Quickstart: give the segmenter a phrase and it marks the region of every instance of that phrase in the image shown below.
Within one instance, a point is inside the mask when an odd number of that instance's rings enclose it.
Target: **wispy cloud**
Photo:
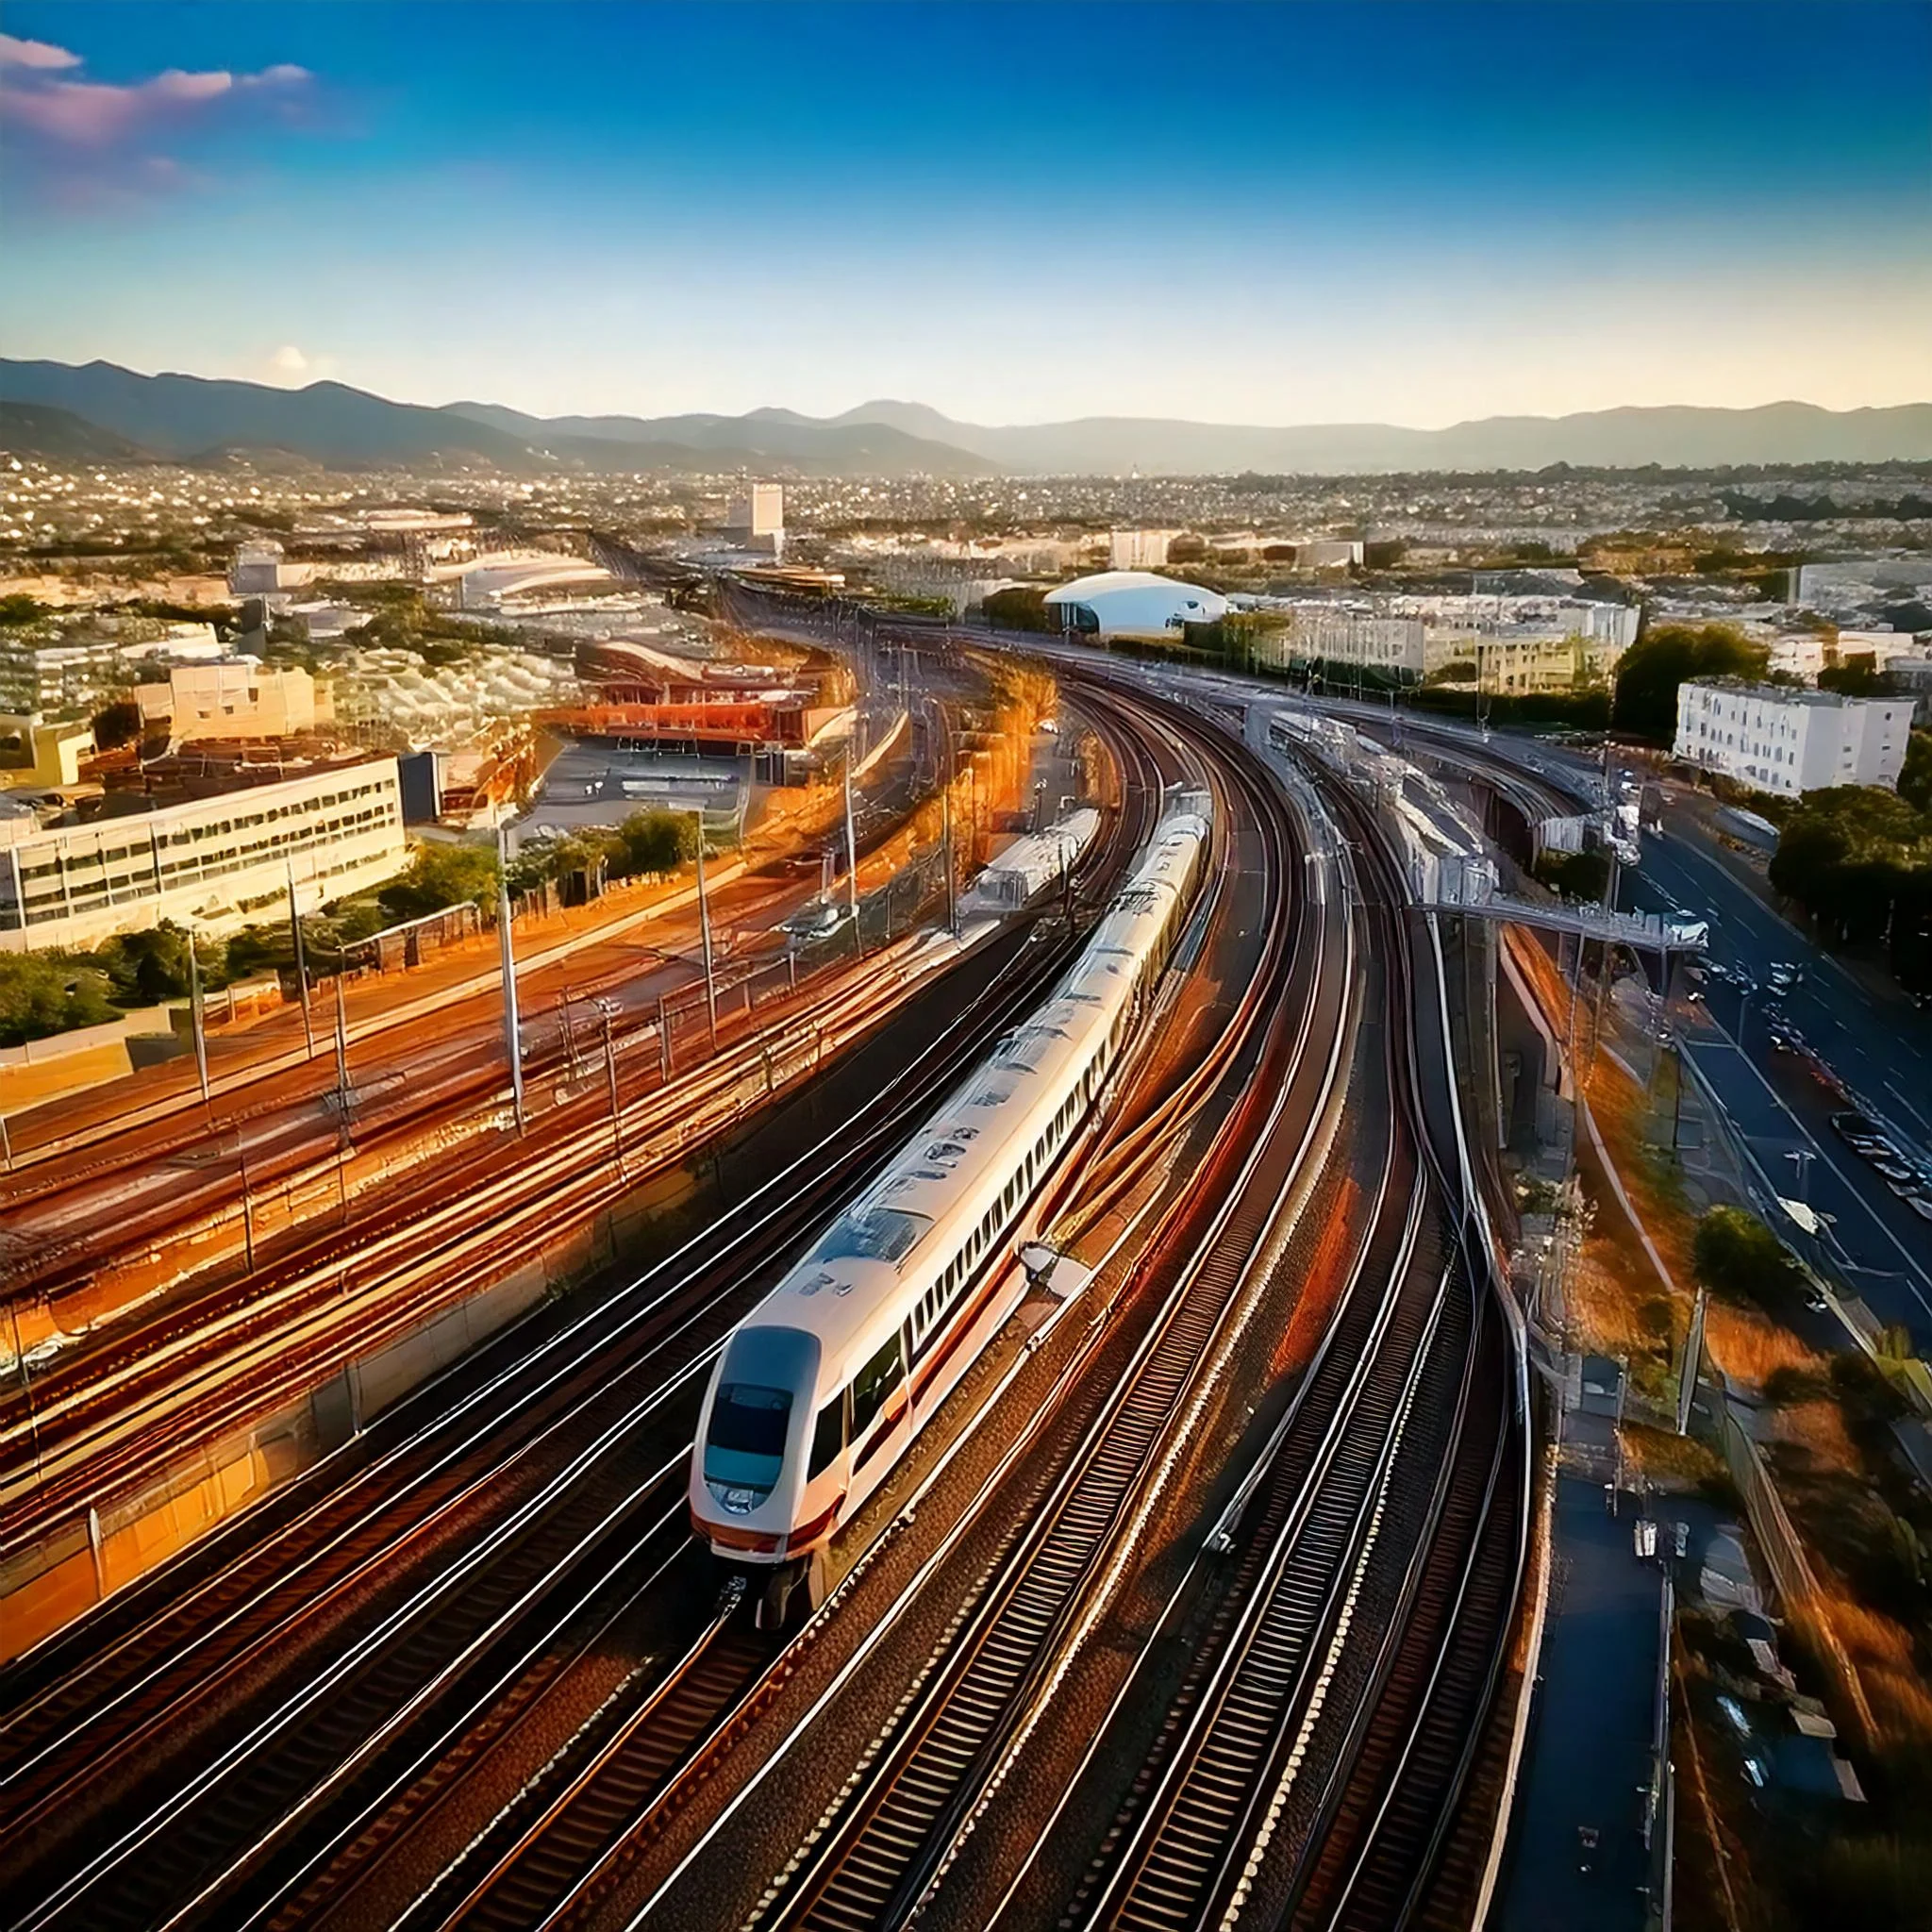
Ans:
[[[80,57],[52,44],[0,34],[0,68],[12,66],[42,72],[70,69],[81,65]]]
[[[0,75],[0,108],[11,123],[60,142],[96,149],[124,142],[162,124],[180,121],[240,91],[300,89],[311,78],[305,68],[283,62],[252,74],[217,70],[192,72],[171,68],[138,83],[119,84],[55,77],[80,66],[80,58],[55,46],[8,39],[0,57],[0,67],[13,72]]]
[[[108,82],[88,77],[82,56],[58,45],[0,34],[0,115],[12,136],[7,159],[13,188],[65,211],[128,209],[160,193],[207,185],[209,177],[175,153],[230,123],[243,99],[275,108],[284,118],[299,113],[313,86],[308,69],[281,62],[252,72],[171,68],[129,82]]]

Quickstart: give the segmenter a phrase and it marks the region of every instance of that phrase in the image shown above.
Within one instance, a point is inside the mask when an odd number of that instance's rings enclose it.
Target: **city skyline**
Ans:
[[[1791,397],[1838,409],[1920,401],[1932,391],[1922,337],[1932,203],[1932,12],[1924,7],[1694,7],[765,8],[101,7],[23,0],[0,42],[4,176],[14,272],[0,301],[6,353],[298,385],[325,376],[409,402],[488,401],[537,412],[791,409],[828,415],[879,395],[916,399],[964,422],[1018,425],[1100,413],[1276,425],[1376,422],[1428,428],[1477,418],[1669,404],[1746,408]]]

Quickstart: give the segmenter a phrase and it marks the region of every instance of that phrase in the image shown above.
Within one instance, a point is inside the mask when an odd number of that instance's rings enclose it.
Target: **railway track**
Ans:
[[[745,1270],[774,1263],[851,1188],[853,1177],[1028,998],[1052,969],[1051,948],[1034,948],[1024,974],[884,1104],[872,1124],[854,1123],[753,1199],[665,1266],[572,1323],[353,1477],[345,1490],[324,1496],[263,1548],[248,1552],[144,1627],[139,1624],[72,1674],[29,1689],[31,1668],[9,1673],[7,1688],[26,1691],[0,1726],[7,1762],[0,1783],[9,1843],[102,1782],[116,1755],[154,1742],[226,1680],[257,1668],[346,1599],[379,1584],[396,1560],[420,1557],[540,1454],[556,1454],[597,1409],[610,1380],[656,1364],[662,1379],[639,1417],[658,1415],[681,1393],[694,1402],[698,1377],[747,1294]],[[819,1165],[818,1185],[798,1188],[809,1161]],[[712,1245],[711,1257],[692,1268],[689,1250]],[[77,1633],[58,1647],[68,1657],[81,1650]],[[585,1353],[594,1354],[599,1372],[585,1373]],[[490,1424],[479,1455],[479,1424]]]
[[[1121,1378],[1092,1416],[1056,1486],[1034,1511],[978,1603],[930,1664],[924,1686],[885,1747],[861,1773],[842,1816],[787,1875],[768,1916],[773,1924],[847,1926],[896,1924],[920,1904],[978,1799],[1033,1720],[1118,1577],[1120,1544],[1158,1481],[1201,1365],[1245,1291],[1332,1090],[1346,969],[1321,971],[1320,907],[1287,882],[1299,874],[1277,811],[1243,774],[1238,807],[1273,830],[1268,961],[1248,989],[1256,1011],[1269,1014],[1270,1067],[1244,1070],[1243,1085],[1267,1098],[1236,1113],[1229,1140],[1246,1154],[1221,1210],[1190,1229],[1190,1250],[1174,1257],[1157,1315]]]
[[[1414,1027],[1404,1026],[1410,1049],[1394,1067],[1413,1191],[1408,1241],[1385,1303],[1352,1292],[1302,1398],[1329,1418],[1312,1468],[1279,1453],[1269,1459],[1241,1574],[1170,1717],[1158,1747],[1075,1906],[1077,1923],[1147,1928],[1239,1922],[1373,1928],[1407,1924],[1425,1905],[1509,1631],[1521,1565],[1526,1418],[1513,1397],[1505,1319],[1459,1236],[1470,1224],[1433,1148],[1424,1151],[1424,1110],[1415,1091]],[[1385,953],[1403,959],[1407,941],[1397,925],[1400,889],[1383,870]],[[1320,1384],[1357,1361],[1354,1393],[1324,1396]],[[1359,1333],[1370,1307],[1380,1307],[1373,1334]],[[1374,832],[1350,803],[1341,805],[1361,831]]]
[[[221,1310],[194,1309],[192,1324],[156,1332],[111,1370],[69,1387],[0,1430],[0,1450],[16,1459],[0,1486],[0,1555],[91,1503],[124,1491],[158,1453],[142,1427],[166,1424],[169,1440],[215,1441],[270,1414],[339,1371],[501,1270],[502,1255],[535,1246],[623,1193],[632,1180],[615,1170],[608,1119],[591,1094],[579,1110],[583,1122],[508,1152],[495,1146],[488,1172],[447,1174],[434,1200],[377,1198],[359,1221],[327,1227],[282,1270],[255,1278]],[[681,1158],[690,1147],[874,1030],[895,1008],[907,989],[887,965],[861,982],[842,984],[812,1012],[780,1022],[667,1089],[656,1089],[625,1109],[623,1125],[641,1174]],[[425,1291],[399,1302],[398,1291],[414,1283]]]
[[[233,1802],[235,1775],[245,1762],[252,1781],[258,1777],[257,1750],[272,1747],[298,1771],[308,1754],[292,1737],[285,1716],[258,1735],[250,1734],[242,1756],[225,1755],[218,1778],[171,1791],[166,1802],[148,1810],[133,1827],[48,1891],[25,1923],[40,1924],[76,1915],[86,1924],[121,1922],[119,1904],[131,1904],[130,1923],[137,1923],[158,1891],[170,1898],[192,1897],[195,1875],[204,1876],[220,1857],[181,1824],[187,1813],[202,1803],[224,1778],[229,1787],[216,1836],[234,1847],[240,1812],[255,1811],[273,1821],[269,1832],[258,1835],[213,1882],[217,1886],[260,1870],[277,1851],[279,1826],[302,1827],[305,1801],[284,1783],[260,1780],[260,1806]],[[105,1700],[108,1710],[121,1719],[124,1735],[109,1744],[97,1719],[92,1742],[96,1747],[82,1765],[70,1748],[76,1740],[71,1719],[76,1706],[84,1710],[100,1688],[97,1676],[91,1687],[78,1680],[44,1683],[13,1715],[3,1732],[14,1766],[8,1779],[36,1819],[43,1821],[62,1801],[86,1785],[97,1783],[105,1768],[100,1748],[106,1743],[108,1755],[152,1737],[168,1716],[198,1699],[206,1686],[181,1677],[178,1656],[151,1665],[158,1624],[145,1634],[138,1626],[109,1647],[122,1663],[121,1680]],[[1008,1011],[1021,1008],[1059,963],[1052,946],[1023,952],[1024,972],[1007,991],[1009,997],[975,1017],[976,1024],[955,1056],[931,1055],[920,1062],[911,1092],[901,1095],[867,1141],[858,1141],[849,1130],[839,1136],[843,1158],[810,1200],[835,1199],[851,1185],[871,1146],[885,1141],[894,1124],[927,1099],[1001,1023]],[[259,1556],[253,1572],[246,1557],[204,1587],[201,1609],[217,1611],[212,1627],[229,1641],[206,1644],[206,1659],[219,1672],[288,1639],[290,1624],[265,1626],[246,1595],[249,1577],[262,1567]],[[331,1518],[326,1501],[298,1519],[311,1541],[364,1577],[396,1548],[395,1539],[382,1551],[358,1550],[353,1501],[346,1517]],[[323,1780],[310,1776],[308,1794],[342,1786],[341,1768],[357,1757],[354,1749],[344,1757],[345,1737],[361,1724],[365,1745],[374,1740],[366,1722],[379,1708],[394,1706],[397,1682],[386,1679],[352,1723],[341,1710],[346,1731],[340,1724],[324,1740],[323,1759],[333,1759],[338,1769]],[[522,1387],[529,1387],[529,1361],[488,1382],[464,1408],[475,1407],[476,1413],[457,1420],[448,1434],[450,1443],[470,1433],[515,1376]],[[541,1582],[520,1590],[521,1577],[508,1576],[509,1599],[521,1618],[540,1591],[558,1591],[568,1578],[555,1562],[546,1570]],[[667,1387],[683,1386],[706,1365],[717,1337],[691,1354],[689,1315],[678,1324],[688,1357]],[[648,1304],[633,1310],[626,1325],[640,1327],[650,1314],[660,1314],[690,1295],[690,1280],[660,1291]],[[441,1485],[424,1480],[420,1492],[426,1497],[436,1489],[445,1503],[453,1492],[448,1472],[460,1462],[459,1452],[434,1467]],[[164,1841],[171,1847],[189,1844],[188,1863],[195,1869],[184,1874],[177,1861],[163,1874],[164,1859],[148,1852]],[[517,1519],[533,1539],[538,1536],[540,1519],[556,1520],[558,1498],[551,1494],[537,1514]],[[15,1749],[39,1725],[41,1751],[19,1760]],[[596,1538],[614,1537],[628,1518],[598,1521]],[[569,1546],[574,1558],[584,1558],[595,1544],[587,1532]],[[411,1520],[398,1533],[403,1543],[425,1535],[422,1521]],[[593,1333],[575,1335],[575,1342],[608,1349],[609,1341]],[[543,1550],[559,1548],[564,1530],[543,1530]],[[789,1221],[782,1230],[772,1230],[773,1243],[781,1246],[796,1236]],[[435,1605],[417,1603],[418,1628],[428,1626]],[[566,1375],[560,1373],[550,1386],[564,1402],[575,1398],[562,1392]],[[423,1441],[402,1442],[392,1454],[423,1451]],[[370,1672],[370,1684],[384,1674],[365,1658],[358,1667]],[[225,1585],[231,1593],[225,1611],[220,1605],[220,1593]],[[140,1858],[142,1866],[137,1878],[128,1879],[129,1869]],[[813,1208],[806,1208],[789,1219],[809,1218]],[[325,1672],[309,1679],[309,1689],[327,1675]],[[607,1354],[601,1364],[608,1374],[612,1365]],[[372,1481],[367,1493],[377,1494],[380,1485]],[[494,1632],[496,1624],[486,1618],[485,1628]],[[769,1225],[774,1217],[768,1212],[761,1225]],[[472,1480],[467,1494],[485,1477]],[[632,1411],[634,1421],[648,1403]],[[67,1768],[64,1783],[59,1772],[62,1762]],[[157,1647],[168,1649],[164,1636]],[[580,1612],[590,1599],[575,1607]],[[719,1333],[729,1324],[722,1319]]]
[[[774,1662],[768,1647],[719,1616],[696,1636],[685,1657],[575,1769],[555,1762],[557,1792],[535,1819],[498,1818],[395,1922],[403,1924],[537,1923],[569,1911],[605,1880],[631,1844],[649,1834],[705,1774],[823,1622],[810,1627]],[[412,1801],[407,1779],[399,1779],[330,1843],[311,1857],[301,1882],[291,1882],[270,1925],[309,1923],[314,1913],[342,1909],[339,1901],[365,1850],[392,1835],[392,1820]],[[410,1768],[419,1790],[433,1784],[441,1774],[431,1754]],[[1152,767],[1141,772],[1141,792],[1157,799],[1163,773]],[[945,1458],[926,1481],[937,1481]]]

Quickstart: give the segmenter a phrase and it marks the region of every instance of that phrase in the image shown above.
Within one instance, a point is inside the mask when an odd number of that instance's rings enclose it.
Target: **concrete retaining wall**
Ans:
[[[507,1275],[349,1365],[295,1406],[242,1434],[194,1452],[139,1492],[72,1522],[0,1563],[0,1663],[29,1649],[117,1591],[156,1569],[347,1441],[375,1417],[530,1310],[551,1294],[608,1269],[658,1214],[690,1195],[697,1182],[690,1168],[675,1168],[652,1176],[625,1199],[573,1233],[558,1239]]]

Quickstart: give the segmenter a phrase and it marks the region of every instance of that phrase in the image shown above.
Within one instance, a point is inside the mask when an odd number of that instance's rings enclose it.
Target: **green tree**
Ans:
[[[1888,694],[1891,689],[1889,679],[1877,669],[1874,652],[1849,653],[1836,664],[1821,670],[1817,680],[1819,689],[1857,697]]]
[[[190,994],[189,933],[169,921],[152,928],[117,936],[99,946],[92,957],[107,975],[116,996],[126,1001],[151,1004]],[[224,985],[228,975],[225,943],[203,938],[195,943],[195,958],[205,988]]]
[[[1787,818],[1768,873],[1774,890],[1797,902],[1823,931],[1843,942],[1871,941],[1886,931],[1901,900],[1917,904],[1932,873],[1932,822],[1907,799],[1875,787],[1846,786],[1806,793]]]
[[[1795,1291],[1802,1277],[1795,1261],[1769,1227],[1746,1209],[1727,1206],[1712,1208],[1700,1219],[1693,1239],[1692,1259],[1697,1277],[1713,1293],[1732,1303],[1775,1305]]]
[[[37,623],[50,614],[50,608],[26,593],[15,592],[0,597],[0,625],[20,626]]]
[[[1904,764],[1897,781],[1896,791],[1921,813],[1932,818],[1932,730],[1915,729],[1909,735]]]
[[[1678,687],[1689,678],[1726,675],[1760,679],[1769,664],[1769,646],[1755,643],[1732,626],[1668,625],[1651,630],[1625,652],[1618,664],[1613,719],[1616,727],[1655,742],[1669,743],[1674,735]]]
[[[15,1046],[75,1027],[100,1024],[115,1017],[108,1000],[107,975],[54,954],[0,954],[0,1046]]]
[[[696,858],[698,846],[697,824],[692,815],[660,809],[646,809],[631,813],[618,829],[617,841],[622,852],[624,871],[628,874],[670,872]]]
[[[482,908],[495,902],[499,867],[494,850],[483,845],[423,842],[416,847],[409,868],[400,877],[379,889],[377,895],[384,911],[397,924],[469,901]]]
[[[990,626],[1000,628],[1047,632],[1059,630],[1060,625],[1057,611],[1049,609],[1044,604],[1045,591],[1034,586],[1011,586],[987,594],[981,607]]]

